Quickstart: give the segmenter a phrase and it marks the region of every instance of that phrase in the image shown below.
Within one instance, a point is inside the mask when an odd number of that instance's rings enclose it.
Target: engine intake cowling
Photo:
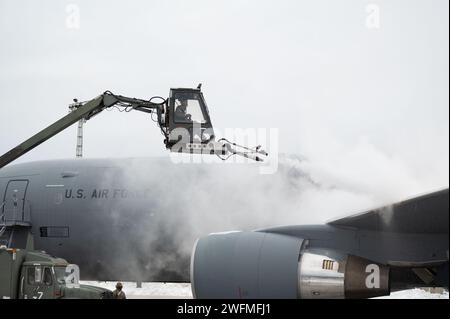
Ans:
[[[389,268],[360,257],[349,255],[333,250],[320,248],[310,249],[306,246],[307,241],[296,237],[271,233],[259,232],[230,232],[214,234],[198,239],[191,257],[191,285],[194,298],[254,299],[275,298],[364,298],[385,295],[389,294]]]

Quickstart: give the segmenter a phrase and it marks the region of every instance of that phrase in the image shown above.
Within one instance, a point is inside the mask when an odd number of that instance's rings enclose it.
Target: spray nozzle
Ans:
[[[264,161],[263,157],[257,155],[268,156],[268,153],[261,149],[260,145],[254,148],[250,148],[231,142],[224,138],[222,138],[217,141],[210,141],[206,143],[193,142],[191,143],[178,143],[173,146],[170,150],[174,152],[179,152],[195,154],[206,154],[217,155],[221,159],[225,161],[229,158],[234,155],[238,155],[255,161],[262,162]]]
[[[229,153],[227,157],[223,157],[219,155],[218,155],[222,160],[226,160],[233,155],[238,155],[256,161],[263,162],[264,160],[263,158],[257,155],[258,154],[265,155],[263,156],[268,156],[267,152],[261,149],[261,145],[259,145],[254,148],[250,148],[245,146],[239,145],[224,138],[222,138],[217,141],[220,142],[226,142],[221,145],[226,148]]]

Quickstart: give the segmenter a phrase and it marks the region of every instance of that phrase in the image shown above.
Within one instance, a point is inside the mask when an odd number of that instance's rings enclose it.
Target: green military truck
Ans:
[[[78,284],[76,272],[78,267],[68,263],[65,259],[53,257],[43,252],[33,250],[5,248],[7,246],[0,246],[0,299],[108,299],[112,298],[112,291],[98,287]]]

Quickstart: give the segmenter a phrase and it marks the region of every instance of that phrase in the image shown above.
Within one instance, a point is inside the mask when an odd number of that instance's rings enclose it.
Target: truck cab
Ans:
[[[79,275],[77,266],[69,263],[64,259],[51,256],[42,251],[29,251],[25,249],[11,249],[4,247],[0,247],[0,299],[107,299],[112,298],[112,292],[103,288],[86,285],[80,285],[78,281]]]
[[[171,148],[172,151],[179,152],[177,148],[172,148],[179,142],[205,144],[214,140],[215,136],[208,109],[203,94],[199,88],[195,89],[189,88],[179,88],[175,89],[171,89],[167,109],[165,113],[166,117],[164,121],[168,128],[168,138],[165,142],[167,148]]]

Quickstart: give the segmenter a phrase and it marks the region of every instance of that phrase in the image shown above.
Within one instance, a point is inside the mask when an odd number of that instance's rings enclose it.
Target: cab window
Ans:
[[[28,284],[33,285],[35,285],[41,283],[42,272],[42,268],[39,266],[35,266],[33,267],[28,267],[27,272],[27,280]]]
[[[51,286],[52,284],[52,273],[50,268],[49,267],[45,267],[44,269],[43,278],[43,283],[48,286]]]
[[[201,123],[206,123],[202,108],[201,100],[199,94],[195,93],[180,93],[175,96],[174,118],[176,123],[194,123],[192,122]]]

